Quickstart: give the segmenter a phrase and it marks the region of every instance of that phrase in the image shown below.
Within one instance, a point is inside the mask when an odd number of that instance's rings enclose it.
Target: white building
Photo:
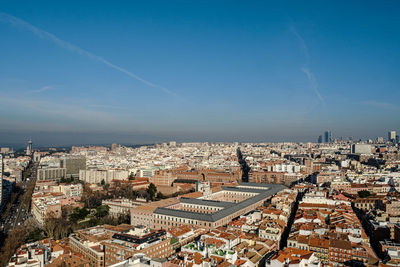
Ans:
[[[159,168],[157,167],[150,167],[146,168],[143,168],[138,170],[138,176],[141,177],[152,177]]]
[[[288,164],[276,164],[278,165],[274,165],[272,171],[277,172],[297,173],[301,171],[301,169],[300,165]]]
[[[125,170],[104,170],[94,169],[91,169],[87,170],[80,170],[79,173],[79,180],[83,181],[87,183],[94,183],[99,184],[104,180],[105,183],[109,183],[113,180],[127,180],[129,176],[129,172]]]
[[[388,141],[395,141],[396,139],[396,131],[389,131],[388,134]]]
[[[372,146],[369,144],[353,144],[351,148],[351,153],[356,154],[371,154],[372,152]]]
[[[47,168],[42,168],[38,169],[38,180],[58,180],[66,177],[66,168],[49,168],[45,167]]]
[[[82,184],[78,183],[79,184],[63,184],[51,186],[51,191],[54,192],[59,192],[69,197],[81,197],[83,191]]]
[[[49,262],[48,257],[51,253],[49,249],[45,246],[38,242],[33,242],[35,243],[26,244],[17,249],[17,253],[12,256],[10,260],[6,266],[9,267],[42,267],[48,265]]]
[[[158,259],[154,259],[148,258],[145,254],[139,253],[138,253],[126,260],[109,266],[110,267],[162,267],[164,262],[167,260]]]
[[[301,255],[297,254],[293,255],[292,254],[290,258],[288,257],[278,257],[265,264],[265,266],[272,267],[320,267],[321,263],[317,256],[314,253],[310,256],[309,254]]]
[[[119,199],[114,199],[102,200],[102,205],[106,205],[110,207],[109,212],[110,215],[114,217],[118,217],[122,215],[129,215],[131,209],[141,205],[146,204],[145,200],[140,201],[136,201],[124,198],[117,198]]]
[[[32,201],[32,209],[31,211],[34,218],[35,218],[39,225],[43,226],[45,223],[46,219],[51,217],[56,218],[60,218],[61,216],[61,204],[59,200],[57,198],[50,195],[45,195],[41,196],[39,195],[37,196],[33,196]]]

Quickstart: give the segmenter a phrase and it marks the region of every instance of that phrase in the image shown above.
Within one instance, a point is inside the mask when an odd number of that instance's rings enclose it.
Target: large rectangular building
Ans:
[[[60,200],[57,197],[56,193],[43,193],[39,192],[32,196],[32,205],[31,211],[33,216],[36,220],[38,224],[42,226],[45,225],[46,219],[51,218],[60,218],[62,213]]]
[[[258,183],[265,183],[280,184],[284,183],[284,178],[285,174],[284,172],[266,171],[250,171],[249,174],[249,182]]]
[[[368,155],[372,153],[372,146],[369,144],[352,144],[351,149],[351,153],[354,154],[366,154]]]
[[[150,231],[144,227],[140,227],[136,229],[125,232],[117,233],[113,235],[111,240],[103,242],[105,254],[105,265],[107,266],[118,263],[129,258],[138,253],[142,253],[151,258],[165,259],[174,253],[174,248],[171,242],[171,238],[168,238],[165,230],[160,230]]]
[[[87,170],[80,170],[79,173],[79,180],[83,181],[87,183],[94,183],[98,184],[102,183],[102,181],[107,184],[112,182],[110,181],[115,180],[128,180],[129,174],[129,172],[125,170],[110,170],[94,169],[91,169]]]
[[[178,226],[186,224],[193,225],[210,230],[227,224],[236,218],[253,210],[262,205],[266,200],[285,188],[285,186],[276,184],[240,183],[235,187],[222,186],[221,190],[214,192],[207,196],[203,196],[196,198],[180,198],[179,202],[163,207],[156,208],[153,213],[153,226],[157,229],[171,229]]]
[[[66,177],[69,178],[78,178],[79,176],[79,171],[81,170],[85,170],[86,168],[86,157],[82,156],[70,156],[61,159],[61,166],[65,168],[66,168]]]
[[[38,171],[38,180],[59,180],[66,177],[66,168],[50,167],[51,168],[46,167],[44,168],[39,168]]]

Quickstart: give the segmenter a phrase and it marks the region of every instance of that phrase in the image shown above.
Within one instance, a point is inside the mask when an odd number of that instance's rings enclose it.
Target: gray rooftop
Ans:
[[[263,187],[268,188],[273,187],[278,185],[276,184],[270,184],[260,183],[244,182],[238,182],[239,186],[248,186]]]
[[[232,206],[234,203],[222,201],[208,200],[204,199],[190,198],[180,198],[180,202],[183,203],[193,204],[209,206],[225,208]]]
[[[234,187],[222,187],[223,190],[232,191],[242,192],[246,192],[259,193],[255,196],[238,203],[225,202],[219,201],[214,201],[199,199],[195,199],[181,198],[181,201],[185,203],[222,207],[224,208],[211,214],[207,214],[173,209],[158,207],[154,212],[155,214],[171,216],[204,221],[214,222],[219,220],[251,205],[257,202],[270,196],[274,195],[278,192],[286,188],[284,185],[276,184],[269,184],[247,183],[239,183],[239,186],[250,186],[265,187],[265,189],[244,188]]]

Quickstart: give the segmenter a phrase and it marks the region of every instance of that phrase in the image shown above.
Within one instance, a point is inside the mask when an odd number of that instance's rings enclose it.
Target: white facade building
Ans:
[[[356,154],[371,154],[372,152],[372,146],[369,144],[353,144],[351,148],[351,153]]]
[[[127,180],[129,176],[129,172],[125,170],[107,170],[91,169],[89,170],[80,170],[79,173],[79,180],[83,181],[87,183],[94,183],[99,184],[104,180],[105,183],[109,183],[113,180]]]
[[[122,215],[129,215],[131,209],[141,205],[146,204],[146,201],[136,201],[124,198],[117,198],[119,199],[114,199],[102,200],[102,205],[106,205],[110,207],[109,212],[110,215],[114,217],[118,217]]]
[[[51,191],[54,192],[59,192],[69,197],[81,197],[83,190],[82,184],[78,183],[79,184],[63,184],[51,186]]]

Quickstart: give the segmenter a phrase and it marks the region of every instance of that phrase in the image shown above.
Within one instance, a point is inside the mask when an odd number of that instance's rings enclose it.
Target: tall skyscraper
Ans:
[[[396,140],[396,131],[389,131],[388,134],[388,141],[391,142],[395,142]]]
[[[26,155],[29,155],[29,157],[32,153],[32,141],[31,138],[28,142],[28,144],[26,150]]]
[[[319,135],[318,139],[318,143],[322,143],[323,137],[322,139],[322,135]]]
[[[326,131],[324,135],[325,135],[325,142],[328,143],[332,142],[331,131]]]

